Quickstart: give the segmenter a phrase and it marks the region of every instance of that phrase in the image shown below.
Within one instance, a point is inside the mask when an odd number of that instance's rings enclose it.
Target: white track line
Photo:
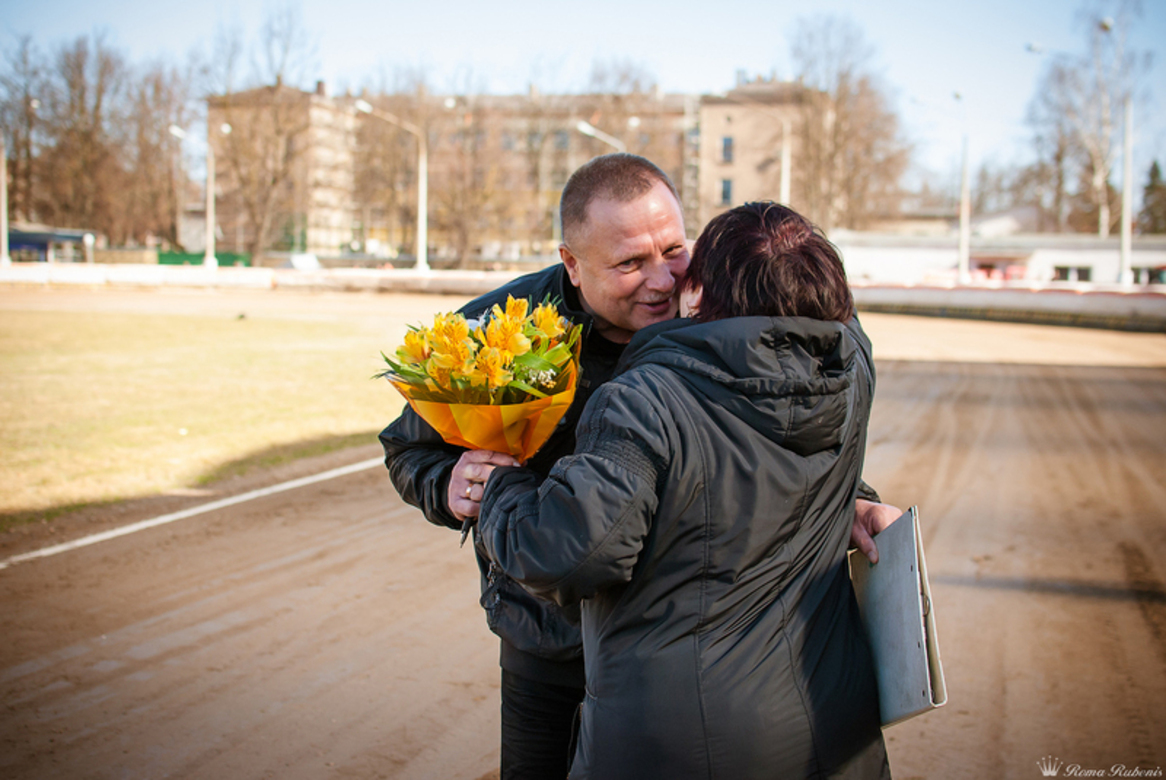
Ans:
[[[289,481],[205,504],[88,536],[72,541],[11,557],[0,562],[0,571],[13,564],[50,556],[187,518],[248,501],[354,473],[383,465],[383,458],[374,458],[314,475]]]

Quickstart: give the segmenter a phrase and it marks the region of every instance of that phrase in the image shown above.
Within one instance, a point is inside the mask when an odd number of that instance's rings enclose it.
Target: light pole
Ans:
[[[415,136],[418,142],[418,195],[416,241],[416,270],[426,272],[430,270],[427,258],[427,218],[428,182],[427,141],[426,134],[422,128],[401,119],[392,114],[377,109],[363,99],[357,99],[353,105],[357,111],[377,118],[395,126]]]
[[[207,167],[206,180],[206,227],[205,250],[203,265],[208,268],[217,269],[218,263],[215,255],[216,223],[215,207],[216,203],[215,192],[215,163],[213,145],[211,141],[210,129],[208,124],[206,163]]]
[[[208,122],[206,161],[207,170],[206,175],[206,243],[203,261],[203,266],[210,269],[217,269],[218,263],[215,253],[216,225],[215,206],[215,162],[210,126]],[[177,125],[171,124],[168,131],[177,138],[184,139],[188,136],[186,131]],[[220,132],[225,135],[231,133],[231,126],[224,122],[220,128]]]
[[[1133,284],[1132,267],[1132,203],[1133,199],[1132,172],[1133,145],[1132,136],[1132,108],[1130,96],[1127,94],[1124,99],[1123,167],[1122,223],[1121,230],[1119,284],[1128,285]]]
[[[966,106],[960,93],[956,92],[952,94],[955,100],[959,101],[963,110],[963,122],[960,199],[959,214],[958,266],[958,280],[960,285],[966,285],[970,283],[970,193],[969,170],[969,141],[966,118]]]
[[[1133,153],[1132,126],[1133,125],[1131,95],[1127,92],[1123,99],[1123,184],[1121,218],[1122,222],[1121,231],[1118,282],[1123,285],[1133,284],[1131,256],[1132,246],[1132,163]],[[1113,33],[1115,21],[1110,17],[1105,17],[1098,21],[1098,28],[1106,34]]]
[[[627,149],[625,144],[619,139],[604,132],[596,128],[586,121],[580,120],[576,125],[576,129],[581,133],[587,136],[595,138],[611,146],[620,152],[626,153]]]

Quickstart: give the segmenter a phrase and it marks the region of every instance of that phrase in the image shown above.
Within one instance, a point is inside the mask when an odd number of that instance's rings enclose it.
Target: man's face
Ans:
[[[573,285],[578,288],[584,309],[594,317],[597,331],[612,342],[626,343],[636,331],[649,325],[674,318],[677,313],[677,292],[689,265],[689,255],[680,205],[666,186],[658,181],[650,191],[629,203],[597,198],[588,205],[586,222],[572,233],[570,245],[560,245],[560,254]]]

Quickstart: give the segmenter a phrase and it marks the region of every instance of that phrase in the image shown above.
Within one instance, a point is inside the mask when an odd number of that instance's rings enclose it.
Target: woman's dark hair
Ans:
[[[767,201],[744,204],[716,217],[708,224],[695,244],[685,282],[685,289],[703,288],[696,320],[711,321],[737,316],[795,316],[846,322],[854,315],[854,304],[841,259],[836,247],[806,219],[787,207]]]

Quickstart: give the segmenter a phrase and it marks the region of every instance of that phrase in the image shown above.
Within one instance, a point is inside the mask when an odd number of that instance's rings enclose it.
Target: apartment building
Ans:
[[[258,246],[257,234],[266,233],[265,249],[312,252],[326,258],[352,252],[389,258],[412,253],[415,241],[418,173],[418,139],[399,124],[425,129],[428,155],[428,255],[438,268],[466,259],[483,260],[554,255],[561,238],[557,212],[560,192],[571,172],[591,158],[620,148],[656,162],[677,184],[690,234],[695,235],[710,217],[729,207],[755,198],[777,198],[789,173],[798,86],[762,80],[741,83],[724,95],[695,96],[657,91],[620,94],[542,94],[533,89],[522,95],[328,95],[321,83],[314,92],[271,86],[208,100],[210,139],[215,148],[220,234],[224,247],[242,251]],[[372,105],[373,112],[356,111],[358,100]]]
[[[327,95],[321,82],[313,93],[278,85],[208,98],[208,141],[214,152],[217,199],[216,216],[218,241],[224,250],[257,253],[270,249],[333,255],[352,245],[356,210],[354,195],[356,117],[348,103]]]
[[[699,145],[699,224],[703,225],[713,217],[734,206],[754,200],[773,200],[796,206],[797,198],[792,168],[796,157],[796,130],[803,87],[795,83],[759,78],[750,82],[740,78],[736,87],[722,95],[705,95],[700,98]]]

